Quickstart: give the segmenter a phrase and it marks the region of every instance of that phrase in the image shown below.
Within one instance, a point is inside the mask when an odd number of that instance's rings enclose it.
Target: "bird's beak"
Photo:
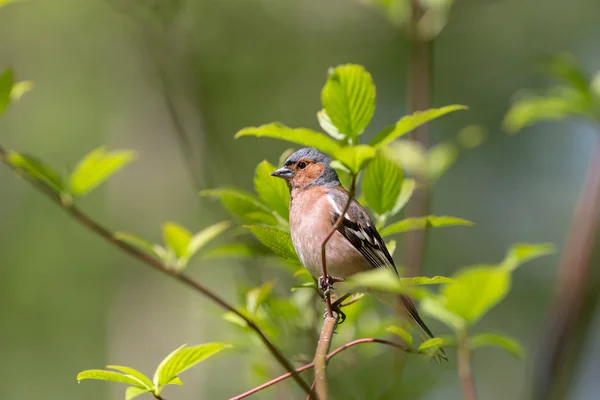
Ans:
[[[293,172],[288,168],[287,167],[283,167],[271,173],[271,176],[277,177],[285,179],[290,178],[293,176]]]

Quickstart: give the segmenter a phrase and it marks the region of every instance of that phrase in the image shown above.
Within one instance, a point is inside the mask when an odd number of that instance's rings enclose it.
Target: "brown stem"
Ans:
[[[310,386],[296,373],[294,368],[279,349],[274,345],[262,330],[257,326],[255,322],[244,315],[216,294],[184,274],[170,268],[147,254],[128,244],[114,238],[114,234],[90,218],[70,202],[66,202],[45,183],[30,176],[24,171],[8,162],[8,151],[0,146],[0,161],[23,177],[37,189],[48,197],[82,225],[91,231],[103,238],[111,244],[142,262],[163,273],[179,281],[205,296],[224,309],[235,314],[246,322],[249,328],[255,332],[273,356],[292,376],[297,383],[306,393],[310,393]]]
[[[327,311],[314,359],[315,365],[315,392],[318,400],[327,400],[326,358],[337,323],[337,315],[333,313],[330,293],[329,280],[326,263],[326,246],[328,242],[340,226],[349,208],[355,194],[356,180],[356,175],[353,175],[347,201],[340,215],[335,222],[332,228],[323,241],[321,247],[322,275],[321,279],[323,280],[326,289],[324,293]]]
[[[462,332],[459,336],[459,340],[457,353],[458,361],[458,368],[461,385],[464,395],[464,400],[477,400],[471,369],[470,351],[466,332]]]
[[[344,345],[339,347],[327,354],[326,359],[327,361],[336,355],[349,348],[362,343],[378,343],[387,345],[408,353],[418,353],[416,350],[402,346],[402,345],[386,340],[374,338],[361,338],[347,343]],[[245,398],[260,391],[284,380],[288,379],[291,375],[289,372],[241,394],[231,398],[228,400],[240,400]],[[298,373],[305,371],[314,367],[315,363],[313,362],[296,369],[297,374]]]
[[[596,236],[598,231],[600,219],[600,141],[595,144],[593,155],[588,166],[586,177],[565,245],[559,273],[555,304],[552,309],[553,314],[545,331],[547,333],[541,345],[536,366],[533,399],[547,399],[552,398],[552,392],[559,380],[560,371],[564,366],[564,360],[571,350],[574,327],[578,321],[590,274],[590,262]]]
[[[409,89],[408,106],[409,113],[430,109],[431,55],[431,43],[419,33],[418,23],[425,14],[419,0],[411,0],[412,12],[410,30],[410,53],[408,85]],[[404,250],[404,264],[408,276],[417,276],[422,265],[425,251],[427,230],[423,229],[407,233]],[[425,184],[421,189],[417,190],[407,207],[407,217],[419,217],[427,214],[429,195],[428,188]],[[411,138],[427,148],[428,144],[428,125],[424,124],[413,131]]]

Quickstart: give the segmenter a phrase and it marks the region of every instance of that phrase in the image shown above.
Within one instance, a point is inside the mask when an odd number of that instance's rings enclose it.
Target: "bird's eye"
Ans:
[[[300,169],[304,169],[306,167],[306,163],[304,162],[299,162],[297,165],[298,168]]]

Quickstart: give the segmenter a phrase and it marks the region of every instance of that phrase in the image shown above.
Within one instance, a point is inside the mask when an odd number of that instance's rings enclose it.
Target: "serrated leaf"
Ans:
[[[146,389],[143,383],[138,379],[130,375],[119,373],[119,372],[96,369],[97,370],[87,370],[80,372],[77,376],[77,381],[79,382],[83,380],[90,379],[97,380],[110,381],[124,383],[128,384],[145,389]]]
[[[20,169],[33,178],[44,183],[56,193],[62,193],[66,191],[66,186],[60,174],[47,164],[37,158],[12,151],[10,151],[7,157],[7,161],[12,165]]]
[[[510,248],[501,266],[509,271],[513,271],[524,263],[546,255],[554,254],[556,251],[555,246],[551,243],[532,244],[524,243],[517,243]]]
[[[404,285],[411,286],[428,285],[445,284],[450,283],[454,281],[453,279],[448,277],[440,276],[428,277],[421,276],[417,277],[406,277],[400,278],[402,284]]]
[[[127,388],[125,394],[125,400],[132,400],[137,397],[143,394],[150,392],[150,390],[144,388],[134,387],[133,386]]]
[[[220,188],[201,191],[199,195],[209,197],[218,198],[229,213],[240,218],[247,223],[264,223],[270,225],[278,225],[277,219],[272,215],[270,210],[254,195],[234,188]]]
[[[114,234],[114,239],[128,244],[140,250],[142,250],[158,258],[161,258],[156,250],[156,245],[153,244],[140,237],[130,233],[124,232],[118,232]]]
[[[422,217],[407,218],[389,225],[380,231],[380,235],[384,237],[394,234],[421,229],[454,226],[474,226],[473,222],[460,218],[448,216],[426,216]]]
[[[351,171],[352,174],[358,174],[375,156],[375,149],[367,145],[358,145],[354,146],[341,148],[334,153],[333,157],[338,160]]]
[[[105,146],[100,146],[89,153],[81,159],[70,176],[70,188],[72,194],[81,196],[87,194],[109,178],[126,165],[135,159],[136,153],[128,150],[119,150],[107,152]]]
[[[332,154],[340,147],[336,141],[323,134],[309,129],[301,128],[293,129],[279,123],[273,123],[255,127],[251,127],[245,128],[236,133],[235,139],[245,136],[268,137],[283,140],[301,145],[307,147],[313,147],[325,153]]]
[[[300,263],[292,242],[290,234],[275,228],[256,226],[246,226],[260,242],[273,251],[277,255],[287,260],[295,261],[295,262]]]
[[[401,167],[394,161],[388,157],[386,151],[379,151],[367,167],[363,175],[362,185],[363,193],[368,204],[377,214],[382,215],[392,210],[397,200],[401,190],[403,178],[403,172]]]
[[[232,226],[229,221],[223,221],[205,228],[191,237],[187,248],[185,252],[186,258],[190,259],[200,250],[210,242],[220,235]]]
[[[252,289],[247,292],[246,299],[246,309],[250,314],[254,315],[262,304],[266,301],[272,290],[274,281],[272,281],[264,284],[259,287]]]
[[[339,132],[338,128],[333,124],[326,110],[322,109],[321,111],[317,112],[317,118],[320,126],[328,135],[337,140],[341,140],[345,138],[345,135]]]
[[[5,111],[9,104],[11,99],[11,92],[13,87],[14,81],[13,73],[11,69],[5,69],[0,76],[0,116]]]
[[[386,328],[387,331],[401,337],[408,347],[412,346],[413,340],[412,335],[406,330],[400,327],[393,325]]]
[[[470,348],[475,349],[488,346],[501,348],[507,351],[517,358],[522,359],[524,358],[524,350],[520,344],[515,340],[509,337],[503,335],[491,333],[484,333],[482,334],[478,334],[469,338]]]
[[[275,178],[270,174],[277,168],[264,159],[257,167],[255,172],[254,181],[255,190],[260,198],[269,208],[277,213],[287,221],[289,218],[289,213],[290,195],[288,187],[284,180]]]
[[[391,216],[395,215],[404,208],[404,207],[408,202],[412,196],[415,190],[416,186],[416,179],[404,179],[401,188],[399,195],[393,208],[390,214]]]
[[[153,381],[158,393],[167,384],[183,372],[210,357],[231,346],[231,345],[220,343],[209,343],[191,347],[181,346],[166,357],[159,365],[156,370]]]
[[[387,145],[396,139],[412,131],[422,125],[449,113],[461,110],[467,110],[469,107],[462,105],[451,105],[439,108],[434,108],[424,111],[418,111],[410,115],[402,117],[395,125],[393,129],[389,127],[385,129],[373,138],[369,145],[378,148]]]
[[[10,95],[10,100],[13,101],[19,101],[22,97],[25,94],[32,90],[34,86],[33,81],[22,81],[14,83],[14,84],[11,90]]]
[[[349,64],[338,66],[329,70],[327,81],[322,91],[321,96],[323,106],[332,123],[340,133],[350,137],[356,137],[361,134],[370,122],[374,114],[376,89],[370,74],[360,65]]]
[[[124,374],[129,375],[139,380],[143,385],[143,386],[149,390],[152,390],[154,386],[151,380],[146,375],[135,369],[130,367],[117,365],[107,365],[106,368],[118,371]]]
[[[171,222],[166,222],[168,223],[163,224],[163,234],[165,243],[169,249],[171,249],[177,258],[181,258],[186,256],[188,248],[190,245],[192,235],[187,229],[175,223]]]
[[[445,299],[445,308],[451,312],[463,318],[470,324],[474,324],[493,307],[501,301],[508,294],[511,284],[511,280],[510,271],[493,266],[477,266],[462,269],[453,277],[454,281],[446,285],[440,292]]]

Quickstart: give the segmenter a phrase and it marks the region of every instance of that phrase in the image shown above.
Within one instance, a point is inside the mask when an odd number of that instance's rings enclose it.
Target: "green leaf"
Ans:
[[[106,368],[118,371],[124,374],[129,375],[139,380],[143,384],[146,389],[153,390],[154,386],[151,380],[144,374],[137,370],[130,367],[117,365],[107,365]]]
[[[408,202],[412,196],[415,190],[416,186],[416,180],[412,179],[404,179],[401,188],[400,193],[392,210],[390,213],[391,216],[395,215],[404,208],[404,207]]]
[[[440,276],[428,277],[421,276],[417,277],[404,277],[399,279],[403,285],[411,286],[426,285],[445,284],[450,283],[454,281],[453,279],[448,277]]]
[[[13,86],[14,82],[13,73],[11,69],[5,69],[0,76],[0,115],[2,115],[5,110],[8,106],[10,102],[11,98],[11,93]]]
[[[10,96],[10,100],[13,101],[19,101],[23,95],[32,90],[34,86],[33,81],[21,81],[14,83],[14,84],[11,90]]]
[[[568,98],[553,96],[528,96],[519,99],[510,108],[506,115],[503,123],[505,128],[508,132],[513,134],[526,127],[541,121],[560,120],[574,113],[579,114],[573,107],[572,103]]]
[[[294,248],[290,234],[275,228],[256,226],[244,226],[249,229],[257,239],[277,255],[287,260],[296,261],[294,262],[301,263]]]
[[[326,110],[323,109],[317,113],[317,118],[320,126],[328,135],[337,140],[341,140],[345,138],[345,135],[339,132],[336,126],[332,122]]]
[[[522,243],[517,243],[510,248],[501,266],[509,271],[513,271],[524,263],[546,255],[554,254],[556,251],[555,246],[551,243],[534,244]]]
[[[114,239],[128,244],[138,249],[146,252],[150,254],[155,257],[160,258],[159,254],[156,250],[157,247],[161,247],[151,243],[140,237],[130,233],[124,232],[118,232],[114,234]]]
[[[176,257],[179,258],[186,257],[188,249],[190,245],[192,235],[188,230],[181,226],[172,222],[168,222],[163,225],[163,234],[165,242],[168,248],[172,250]]]
[[[70,183],[71,193],[75,195],[85,195],[105,181],[126,165],[134,160],[136,153],[128,150],[118,150],[107,153],[105,145],[93,150],[81,159],[70,176]]]
[[[257,255],[264,255],[267,251],[261,246],[256,246],[243,243],[230,243],[215,247],[205,250],[202,254],[202,259],[208,259],[232,257],[251,257]]]
[[[562,82],[574,88],[579,91],[584,93],[588,91],[588,77],[583,72],[575,57],[571,53],[562,52],[564,53],[555,54],[545,59],[544,68],[549,75]]]
[[[214,189],[204,190],[200,192],[200,196],[205,196],[217,198],[220,200],[229,213],[240,218],[247,223],[264,223],[270,225],[278,225],[277,219],[272,215],[270,210],[258,199],[254,195],[234,188],[220,188]]]
[[[292,286],[291,291],[294,292],[297,290],[302,289],[309,289],[313,290],[318,289],[318,288],[317,284],[313,281],[309,282],[308,282],[298,285]]]
[[[357,145],[350,147],[345,147],[341,148],[334,153],[333,157],[338,160],[354,174],[358,174],[367,164],[372,159],[375,157],[375,149],[367,145]]]
[[[406,330],[400,327],[393,325],[386,328],[387,331],[396,335],[402,338],[408,347],[412,346],[413,340],[412,335]]]
[[[464,329],[466,323],[464,319],[450,311],[444,306],[446,300],[441,296],[434,297],[430,296],[423,299],[421,303],[421,310],[426,314],[445,324],[456,331]]]
[[[227,313],[224,313],[222,319],[233,324],[241,327],[245,329],[249,327],[247,321],[242,318],[238,315],[232,312],[226,312]]]
[[[145,393],[151,392],[150,391],[150,390],[142,388],[136,387],[128,387],[126,390],[125,396],[125,400],[132,400],[137,397]]]
[[[473,222],[460,218],[448,216],[428,216],[424,217],[420,217],[408,218],[401,220],[386,227],[380,232],[383,237],[398,233],[421,229],[454,226],[474,226]]]
[[[397,244],[395,240],[390,240],[390,241],[386,243],[386,246],[390,255],[393,256],[395,252]]]
[[[362,185],[364,195],[368,204],[377,214],[382,215],[392,210],[397,200],[400,193],[403,179],[403,172],[400,166],[394,161],[387,156],[386,151],[379,151],[373,160],[366,169],[363,176]]]
[[[517,358],[522,359],[524,358],[524,350],[520,344],[515,340],[509,337],[503,335],[491,333],[486,333],[473,336],[469,338],[470,348],[475,349],[488,346],[501,348],[509,352]]]
[[[172,385],[183,386],[183,383],[180,378],[176,377],[175,376],[172,380],[167,383],[167,385]]]
[[[428,155],[427,150],[422,143],[412,140],[398,140],[386,146],[390,149],[389,154],[407,173],[416,177],[424,179],[428,179]]]
[[[442,116],[455,111],[468,109],[468,107],[463,105],[451,105],[443,107],[430,109],[425,111],[418,111],[410,115],[402,117],[395,125],[392,130],[389,126],[373,138],[369,145],[379,148],[386,145],[398,138],[412,131],[418,127]]]
[[[245,128],[236,133],[235,139],[245,136],[267,137],[279,139],[309,147],[313,147],[326,153],[333,154],[340,147],[336,141],[318,132],[303,128],[293,129],[279,123],[273,123],[256,127],[251,127]]]
[[[289,211],[290,197],[289,190],[284,180],[275,178],[270,174],[277,168],[265,160],[259,164],[255,171],[254,182],[255,190],[262,201],[271,209],[287,220],[289,217]]]
[[[510,271],[492,266],[476,266],[463,269],[456,274],[453,278],[454,282],[448,284],[442,289],[441,293],[445,299],[445,308],[451,312],[465,319],[467,322],[472,324],[476,322],[507,295],[511,285],[511,280]]]
[[[270,281],[260,286],[261,287],[254,288],[248,291],[246,297],[246,308],[250,314],[255,315],[261,305],[265,302],[272,290],[274,281]]]
[[[457,145],[450,143],[440,143],[429,150],[427,154],[427,163],[428,177],[430,181],[434,182],[437,180],[454,164],[458,157],[459,151]]]
[[[374,114],[376,89],[371,76],[361,65],[348,64],[329,69],[328,79],[322,91],[321,96],[323,106],[332,123],[340,133],[350,137],[356,137],[361,134],[370,122]]]
[[[224,349],[232,347],[231,345],[220,343],[209,343],[191,347],[181,346],[170,354],[160,363],[155,372],[153,382],[159,394],[163,387],[183,372],[204,360],[216,354]]]
[[[11,151],[7,155],[7,161],[12,165],[20,169],[33,178],[44,183],[54,191],[54,192],[59,193],[65,192],[66,186],[60,174],[51,167],[40,160],[30,156]]]
[[[353,292],[356,291],[360,292],[366,289],[377,291],[395,293],[406,294],[418,299],[426,297],[428,294],[425,290],[416,288],[414,285],[406,285],[403,281],[404,278],[399,278],[393,270],[389,268],[379,268],[381,269],[372,270],[355,274],[348,278],[343,282],[339,284],[341,291]]]
[[[418,348],[419,353],[420,352],[424,352],[428,354],[432,354],[434,353],[441,347],[445,344],[445,340],[444,339],[439,337],[435,337],[427,340],[422,343],[421,344]]]
[[[200,250],[210,242],[230,228],[231,224],[229,221],[223,221],[205,228],[191,237],[187,248],[185,252],[186,258],[190,259]]]
[[[146,389],[143,382],[133,376],[112,371],[101,370],[87,370],[80,372],[77,376],[77,381],[79,382],[83,380],[90,379],[97,380],[110,381],[124,383],[132,385],[141,388]]]

